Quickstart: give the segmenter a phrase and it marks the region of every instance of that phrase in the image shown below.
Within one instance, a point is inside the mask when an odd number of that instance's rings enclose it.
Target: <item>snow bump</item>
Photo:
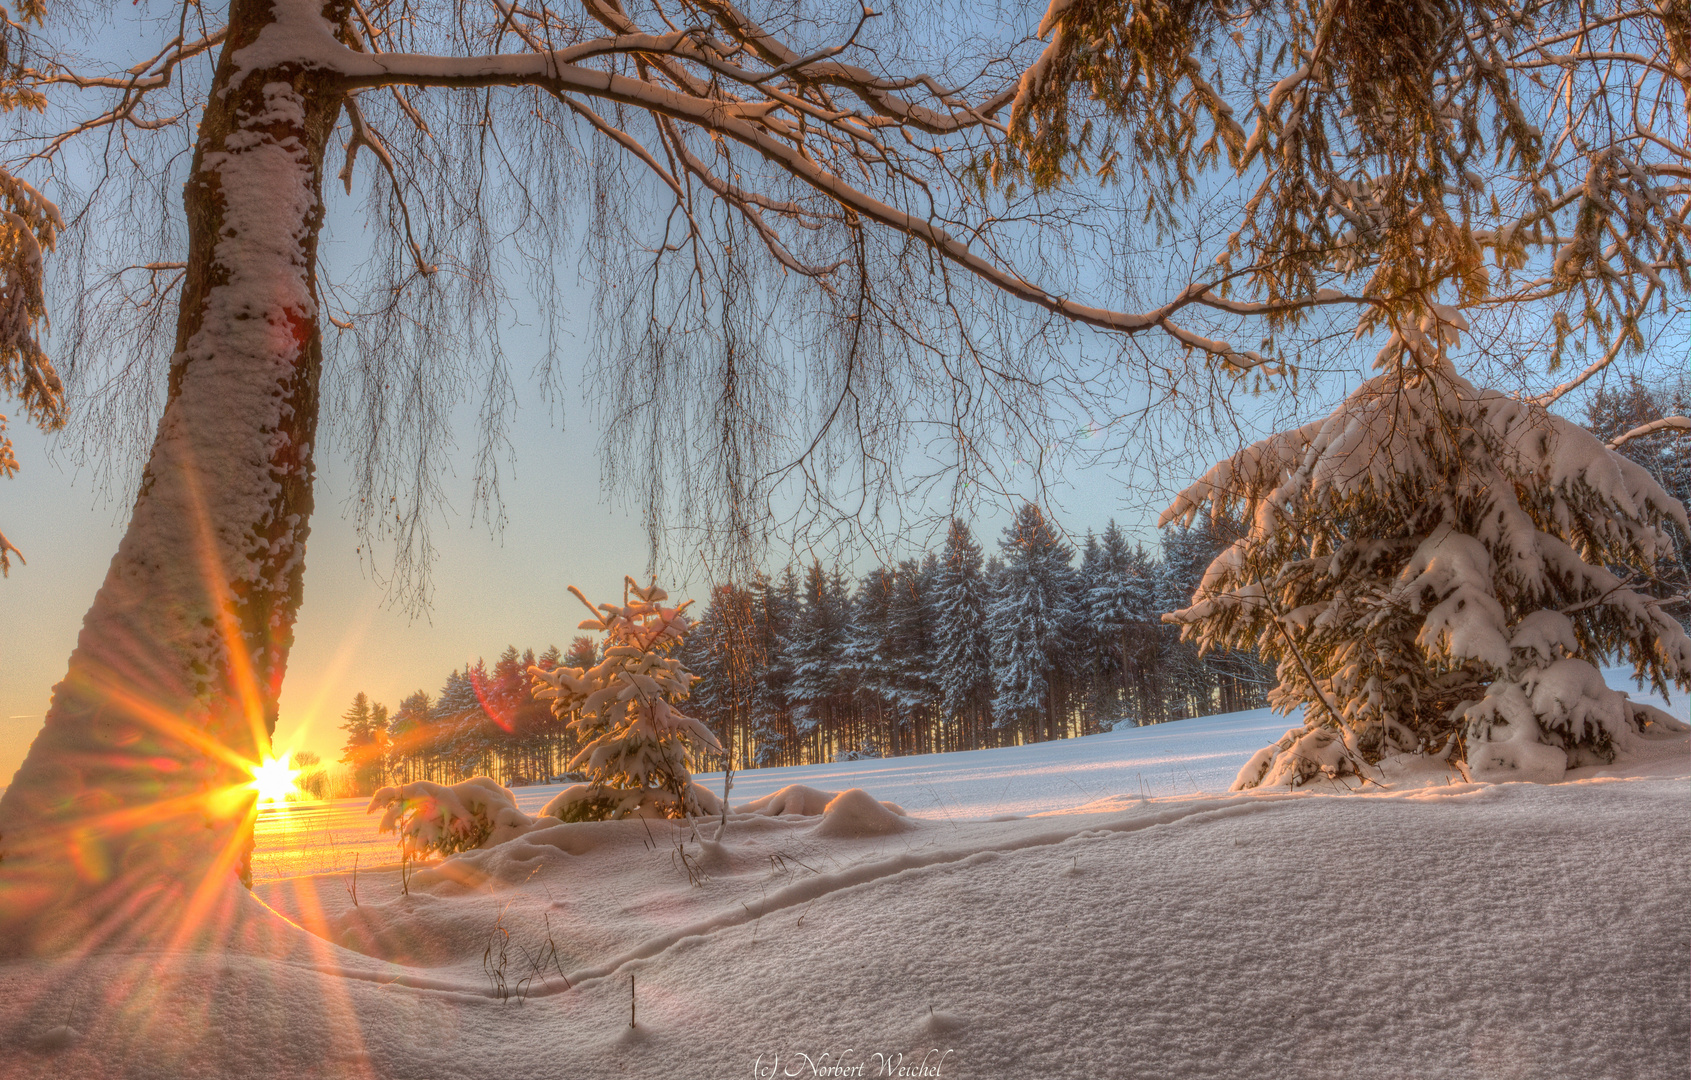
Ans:
[[[853,788],[841,793],[828,802],[822,815],[823,819],[814,830],[816,836],[844,838],[886,835],[912,827],[902,809],[893,804],[877,801],[861,788]]]

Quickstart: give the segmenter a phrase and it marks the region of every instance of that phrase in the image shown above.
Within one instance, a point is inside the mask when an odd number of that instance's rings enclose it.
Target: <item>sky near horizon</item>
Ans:
[[[386,602],[384,591],[358,558],[360,540],[340,504],[350,486],[343,459],[333,454],[320,463],[313,528],[308,544],[305,595],[281,700],[277,745],[313,750],[332,761],[340,749],[338,717],[357,690],[391,704],[418,687],[434,693],[447,672],[481,655],[492,659],[508,642],[523,647],[567,642],[579,617],[565,587],[575,583],[590,594],[611,594],[625,572],[640,574],[645,562],[645,537],[637,519],[600,500],[592,434],[549,426],[544,417],[523,413],[512,435],[517,462],[505,490],[510,523],[499,537],[467,517],[470,478],[463,469],[447,483],[453,510],[443,511],[431,610],[420,619]],[[31,428],[15,429],[20,475],[0,488],[0,526],[30,561],[0,583],[0,779],[8,783],[42,722],[52,687],[62,675],[84,615],[117,548],[132,492],[103,496],[88,477],[65,471],[47,455],[47,440]]]
[[[347,460],[331,443],[320,455],[302,604],[281,697],[276,743],[279,749],[310,750],[333,763],[342,749],[341,714],[360,690],[391,707],[416,689],[435,694],[449,672],[483,657],[491,664],[506,645],[537,649],[567,645],[584,613],[566,588],[574,584],[595,601],[620,598],[623,575],[644,573],[649,542],[637,514],[600,486],[599,434],[584,407],[571,407],[560,426],[543,407],[520,407],[510,433],[512,456],[500,473],[507,523],[497,536],[468,514],[473,481],[473,408],[463,408],[454,471],[443,480],[447,503],[436,511],[432,604],[420,618],[392,603],[359,554],[361,541],[343,504],[352,486]],[[0,582],[0,789],[9,783],[44,720],[52,688],[63,675],[83,619],[122,536],[134,489],[102,491],[89,472],[67,469],[68,454],[50,454],[51,441],[19,417],[11,427],[21,471],[0,485],[0,527],[29,561]],[[1057,523],[1074,541],[1115,519],[1138,541],[1155,544],[1154,495],[1125,465],[1102,463],[1056,475],[1047,497]],[[977,541],[994,551],[1014,500],[979,506],[972,520]],[[704,598],[708,587],[701,570],[691,569],[694,580],[659,579],[673,595]],[[1155,486],[1184,485],[1202,465],[1182,463]],[[1330,371],[1334,391],[1343,394],[1363,372]],[[530,367],[521,341],[508,341],[514,372]],[[580,383],[583,356],[566,354],[567,381]],[[857,574],[867,570],[875,558],[859,553],[845,560]],[[778,546],[771,551],[771,570],[787,559]],[[1308,399],[1300,411],[1331,406]],[[519,403],[536,398],[517,386]]]
[[[507,523],[497,536],[468,514],[473,482],[473,408],[463,408],[454,471],[443,479],[447,503],[436,511],[432,604],[421,618],[392,603],[359,555],[361,541],[343,507],[352,485],[347,461],[331,443],[319,456],[315,512],[307,551],[304,596],[281,698],[276,745],[337,760],[341,748],[340,715],[360,690],[392,707],[415,689],[436,693],[449,672],[483,657],[490,664],[507,645],[537,649],[567,645],[584,613],[566,588],[575,584],[594,600],[620,598],[623,575],[644,573],[649,542],[637,515],[600,485],[599,435],[585,407],[572,406],[559,426],[544,407],[519,408],[510,433],[512,456],[500,473]],[[21,471],[0,485],[0,527],[29,561],[0,582],[0,789],[9,782],[42,724],[53,685],[62,677],[83,619],[121,538],[134,489],[102,491],[89,472],[67,469],[68,454],[50,454],[51,442],[19,415],[11,428]],[[1154,491],[1189,484],[1202,464],[1180,462],[1149,486],[1125,464],[1097,464],[1059,474],[1047,494],[1056,522],[1075,540],[1115,519],[1138,541],[1155,544]],[[972,521],[978,542],[992,552],[1015,499],[980,506]],[[1364,373],[1329,369],[1330,391],[1291,406],[1301,413],[1327,408]],[[709,584],[696,568],[692,580],[660,579],[672,595],[704,597]],[[580,383],[586,345],[563,357],[568,385]],[[514,372],[527,371],[534,356],[516,339],[507,342]],[[875,559],[860,553],[845,560],[859,574]],[[1273,393],[1246,410],[1276,409]],[[788,557],[778,546],[771,553],[771,570]],[[1244,427],[1220,439],[1255,437]],[[517,386],[519,403],[537,396]],[[1260,413],[1245,425],[1270,420]]]
[[[505,647],[566,646],[584,612],[566,588],[575,584],[594,600],[620,598],[623,574],[641,575],[646,565],[647,537],[638,517],[601,489],[596,432],[584,410],[571,412],[560,429],[543,408],[520,409],[511,434],[514,464],[501,476],[508,522],[498,537],[469,516],[472,454],[461,451],[445,484],[449,505],[438,512],[432,605],[422,618],[392,604],[358,555],[360,540],[342,504],[351,486],[346,459],[331,448],[320,459],[302,605],[281,698],[276,746],[337,759],[341,748],[340,715],[359,690],[392,707],[417,688],[435,694],[449,672],[481,657],[491,663]],[[53,686],[63,675],[83,619],[121,538],[133,490],[102,492],[87,470],[75,473],[41,433],[25,422],[11,426],[21,471],[0,485],[0,527],[29,561],[0,582],[0,789],[9,783],[43,722]],[[1098,466],[1064,478],[1058,522],[1077,537],[1116,518],[1147,542],[1154,537],[1141,512],[1129,509],[1114,470]],[[1009,517],[1005,507],[988,506],[975,520],[976,537],[990,552]],[[702,575],[698,581],[661,581],[673,593],[704,596]]]

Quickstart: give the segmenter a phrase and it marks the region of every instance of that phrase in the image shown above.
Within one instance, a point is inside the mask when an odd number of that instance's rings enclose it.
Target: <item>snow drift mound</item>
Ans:
[[[824,808],[822,820],[814,830],[815,835],[840,838],[878,836],[900,831],[911,826],[902,808],[894,804],[877,801],[861,788],[853,788],[837,795]]]
[[[838,798],[838,793],[822,791],[796,782],[736,808],[737,813],[777,816],[792,814],[811,816],[823,814],[830,802]]]
[[[860,796],[889,814],[901,819],[907,816],[905,809],[896,803],[876,800],[861,789],[851,789],[844,793],[825,791],[795,783],[735,808],[735,813],[768,816],[798,815],[803,816],[817,816],[832,813],[835,804],[847,796]]]

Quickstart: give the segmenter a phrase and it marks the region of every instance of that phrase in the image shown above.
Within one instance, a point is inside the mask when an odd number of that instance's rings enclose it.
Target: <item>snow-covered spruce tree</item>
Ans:
[[[963,521],[952,518],[930,598],[930,617],[933,623],[937,663],[936,675],[943,712],[963,727],[965,746],[977,748],[990,721],[990,704],[992,692],[991,639],[986,613],[991,600],[991,589],[984,575],[982,550]]]
[[[848,598],[815,560],[805,572],[802,599],[785,644],[792,663],[791,693],[794,703],[794,724],[802,735],[832,728],[836,710],[846,692],[846,672],[843,660],[850,631]]]
[[[1596,664],[1621,658],[1658,689],[1691,685],[1691,641],[1658,599],[1635,587],[1672,548],[1670,528],[1687,529],[1686,512],[1640,467],[1604,447],[1590,432],[1529,402],[1474,388],[1441,359],[1435,367],[1398,366],[1360,385],[1329,417],[1264,439],[1216,465],[1166,510],[1160,523],[1188,522],[1207,505],[1211,515],[1244,511],[1249,529],[1213,561],[1187,608],[1165,616],[1204,649],[1254,647],[1279,666],[1270,702],[1284,712],[1302,706],[1306,724],[1255,755],[1240,772],[1234,788],[1300,784],[1320,775],[1352,775],[1392,754],[1435,755],[1462,764],[1474,779],[1555,781],[1572,765],[1610,760],[1645,739],[1685,729],[1669,715],[1606,687]]]
[[[1083,615],[1075,607],[1071,548],[1061,541],[1039,508],[1029,501],[1020,507],[1012,524],[1003,531],[1000,543],[1004,566],[989,617],[993,633],[994,711],[998,727],[1022,726],[1031,742],[1057,738],[1060,734],[1061,687],[1070,648]]]
[[[885,566],[874,566],[859,581],[853,599],[847,655],[847,662],[864,708],[866,725],[876,728],[876,737],[895,757],[898,741],[898,720],[895,698],[896,691],[889,630],[889,618],[893,593],[896,586],[894,570]]]
[[[586,772],[590,782],[569,787],[544,807],[541,813],[568,821],[618,819],[631,816],[675,818],[716,813],[721,807],[714,794],[694,783],[686,764],[689,749],[720,754],[722,749],[707,727],[675,707],[687,698],[694,677],[672,653],[690,628],[684,613],[691,600],[673,608],[661,606],[668,595],[653,582],[644,588],[626,578],[624,603],[593,606],[572,586],[570,591],[596,615],[578,626],[606,634],[602,660],[592,667],[529,668],[537,699],[548,701],[557,716],[574,715],[572,725],[584,746],[569,766]]]
[[[1074,601],[1081,625],[1074,662],[1084,688],[1082,699],[1083,733],[1112,729],[1121,711],[1121,672],[1114,628],[1100,620],[1094,601],[1096,589],[1112,577],[1112,568],[1104,546],[1094,532],[1088,530],[1082,549],[1079,569],[1073,579]]]
[[[937,701],[937,683],[934,677],[935,641],[927,600],[937,563],[930,552],[924,560],[907,559],[900,562],[892,577],[892,591],[888,598],[886,632],[889,688],[901,718],[906,736],[895,748],[896,753],[928,753],[939,749],[922,741],[922,734],[933,732],[933,725],[926,722]]]
[[[753,689],[752,710],[757,764],[762,767],[796,763],[796,732],[792,721],[793,705],[792,693],[793,661],[787,650],[792,626],[797,617],[799,589],[796,574],[789,563],[778,583],[760,575],[751,585],[753,626],[752,632],[758,663]]]
[[[729,584],[714,587],[704,612],[692,625],[676,652],[676,657],[694,676],[695,681],[690,690],[690,708],[694,717],[711,729],[732,761],[735,747],[735,727],[741,718],[738,713],[737,685],[726,639],[734,616],[735,599],[745,596]]]
[[[1121,718],[1144,723],[1143,701],[1133,700],[1133,683],[1140,675],[1145,599],[1152,582],[1141,551],[1138,563],[1117,523],[1112,519],[1098,542],[1094,565],[1083,565],[1082,579],[1087,615],[1093,629],[1095,694],[1101,702],[1100,712],[1113,705],[1100,719],[1112,724]]]
[[[472,762],[474,748],[472,734],[482,713],[481,704],[475,691],[470,664],[461,671],[456,668],[448,675],[433,703],[430,716],[431,728],[434,734],[433,750],[441,770],[438,780],[448,783],[457,782],[475,773]]]
[[[384,811],[377,831],[397,834],[403,859],[420,859],[449,855],[479,847],[496,845],[521,834],[534,824],[516,805],[513,793],[487,776],[478,776],[448,786],[421,780],[375,790],[365,812]]]

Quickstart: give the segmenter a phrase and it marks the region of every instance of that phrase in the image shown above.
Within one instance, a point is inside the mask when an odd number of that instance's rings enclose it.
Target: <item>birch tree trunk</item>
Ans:
[[[236,0],[184,192],[190,244],[166,406],[124,538],[82,627],[66,676],[55,689],[44,727],[0,804],[0,920],[17,925],[31,918],[56,938],[107,937],[143,922],[179,918],[248,874],[256,803],[249,768],[268,751],[301,588],[310,516],[321,361],[314,280],[324,149],[344,99],[335,79],[292,65],[243,72],[237,56],[274,17],[269,0]],[[339,26],[346,4],[332,0],[324,15]]]

